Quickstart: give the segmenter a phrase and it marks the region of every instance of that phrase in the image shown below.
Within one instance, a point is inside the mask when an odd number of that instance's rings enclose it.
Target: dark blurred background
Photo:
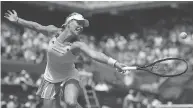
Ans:
[[[5,12],[8,10],[16,10],[19,17],[30,21],[34,21],[44,25],[49,25],[51,24],[59,27],[64,23],[66,16],[73,12],[78,12],[84,15],[90,22],[90,27],[86,28],[85,29],[81,36],[86,43],[92,48],[98,51],[100,51],[128,65],[142,65],[150,63],[155,60],[167,57],[178,57],[187,60],[189,64],[189,68],[188,72],[178,77],[172,78],[160,78],[150,74],[142,72],[136,72],[134,76],[124,76],[119,74],[113,69],[105,65],[95,62],[84,56],[79,59],[76,64],[78,68],[83,68],[87,78],[93,83],[101,108],[131,108],[142,108],[151,106],[152,107],[161,103],[164,104],[193,104],[192,96],[193,92],[192,83],[193,75],[192,70],[193,60],[192,53],[193,43],[193,17],[192,13],[193,7],[193,2],[178,1],[169,1],[165,2],[161,1],[144,1],[112,2],[76,1],[78,2],[52,1],[23,1],[11,2],[11,1],[1,2],[1,65],[1,100],[3,107],[7,107],[12,106],[20,108],[23,107],[32,108],[41,107],[41,102],[39,98],[35,96],[35,92],[40,81],[41,74],[43,74],[46,63],[46,50],[48,45],[48,41],[53,37],[47,37],[37,32],[10,22],[3,17]],[[186,39],[179,38],[180,32],[185,32],[189,35]],[[133,97],[138,98],[140,105],[136,105],[133,98],[128,98],[126,97]],[[130,101],[131,106],[124,106],[124,100]],[[84,95],[80,99],[81,104],[85,104]],[[129,83],[131,79],[135,79],[136,83]],[[158,89],[153,89],[159,85]],[[158,83],[163,80],[163,83]],[[139,106],[142,104],[146,106]],[[134,89],[138,87],[139,89]]]

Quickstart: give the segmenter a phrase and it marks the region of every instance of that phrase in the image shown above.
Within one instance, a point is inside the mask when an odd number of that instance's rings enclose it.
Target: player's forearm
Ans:
[[[113,67],[115,67],[116,60],[115,60],[100,52],[95,52],[94,57],[93,55],[93,59],[101,63],[107,64]]]
[[[97,61],[101,63],[107,64],[108,62],[109,57],[104,54],[100,52],[95,52],[93,56],[92,54],[92,58]]]
[[[71,52],[72,50],[72,53],[74,48],[74,51],[77,47],[78,48],[85,54],[95,60],[101,63],[107,64],[113,67],[120,68],[120,66],[118,62],[116,61],[118,60],[115,60],[100,52],[95,51],[89,48],[85,43],[81,42],[77,42],[73,44]]]
[[[38,31],[38,29],[42,27],[43,26],[37,23],[32,21],[28,21],[21,18],[18,18],[17,23],[25,27]]]

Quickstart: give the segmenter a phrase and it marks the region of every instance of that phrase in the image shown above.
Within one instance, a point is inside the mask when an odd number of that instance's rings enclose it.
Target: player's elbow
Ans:
[[[42,28],[43,29],[43,27],[41,27],[41,26],[36,24],[37,25],[31,26],[32,29],[37,31],[40,32]]]
[[[97,58],[98,57],[96,52],[92,51],[90,51],[88,55],[93,59],[96,60]]]
[[[97,57],[97,52],[91,49],[84,43],[80,42],[76,42],[75,44],[74,42],[74,47],[78,48],[84,53],[88,56],[92,58],[92,59],[96,59]]]

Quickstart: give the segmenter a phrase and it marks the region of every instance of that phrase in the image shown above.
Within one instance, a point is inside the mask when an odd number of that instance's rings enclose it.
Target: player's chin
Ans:
[[[77,36],[77,33],[73,31],[72,34],[75,36]]]
[[[74,35],[78,35],[82,32],[79,31],[76,31],[75,30]]]

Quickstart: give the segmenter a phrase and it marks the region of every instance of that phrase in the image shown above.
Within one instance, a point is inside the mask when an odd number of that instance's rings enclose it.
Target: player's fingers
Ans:
[[[6,15],[4,16],[9,17],[9,14],[7,13],[4,14]]]
[[[125,71],[124,75],[125,74],[126,75],[130,73],[132,71],[127,71],[129,70]]]
[[[122,65],[125,67],[127,67],[127,65],[125,64]]]
[[[3,16],[7,19],[9,18],[7,16]]]
[[[125,74],[126,71],[122,71],[119,73],[124,74]]]
[[[17,15],[17,12],[14,10],[12,10],[15,15]]]
[[[7,14],[9,11],[11,10],[7,10]]]
[[[5,15],[9,15],[10,14],[6,12]]]
[[[131,73],[131,71],[127,70],[125,70],[121,72],[122,74],[127,75]]]
[[[13,14],[10,10],[7,11],[10,15]]]
[[[124,67],[128,66],[122,63],[120,63],[120,66]]]

